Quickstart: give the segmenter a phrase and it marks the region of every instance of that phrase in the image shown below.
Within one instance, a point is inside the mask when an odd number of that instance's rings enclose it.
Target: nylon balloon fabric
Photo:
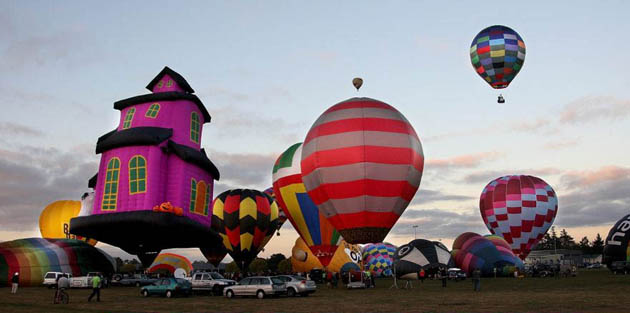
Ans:
[[[400,112],[390,105],[380,101],[368,98],[352,98],[332,106],[321,115],[312,126],[305,139],[301,159],[302,180],[310,197],[322,213],[341,234],[347,242],[356,244],[361,243],[382,242],[392,227],[406,208],[419,187],[424,165],[424,157],[420,140],[412,126]]]
[[[474,270],[478,269],[486,276],[492,276],[496,268],[497,276],[511,276],[515,270],[523,268],[523,263],[518,257],[514,255],[509,244],[502,238],[496,235],[482,236],[478,234],[470,232],[466,232],[457,237],[453,244],[452,252],[456,265],[471,276]]]
[[[320,212],[320,211],[310,198],[302,181],[300,160],[302,151],[302,143],[297,143],[290,147],[278,157],[272,171],[274,194],[281,209],[290,221],[293,226],[314,254],[324,266],[328,266],[338,246],[342,239],[340,235],[332,225]]]
[[[490,182],[483,190],[480,199],[480,212],[484,222],[491,233],[500,236],[509,243],[513,252],[523,260],[541,239],[553,223],[558,210],[558,198],[552,187],[540,178],[526,175],[511,175],[498,178]]]
[[[263,248],[274,234],[277,228],[278,216],[278,208],[276,202],[272,201],[271,197],[258,190],[241,189],[223,191],[213,202],[213,208],[212,229],[218,232],[222,238],[224,246],[240,268],[244,270]]]
[[[506,88],[522,68],[525,59],[526,49],[525,44],[521,36],[512,29],[506,26],[499,25],[495,25],[484,29],[473,39],[470,49],[470,54],[471,62],[476,72],[491,86],[496,89]]]
[[[368,244],[362,248],[362,256],[364,267],[365,269],[373,272],[377,276],[387,277],[392,276],[392,265],[394,256],[397,248],[393,245],[388,243],[377,243],[375,244]]]
[[[421,239],[416,239],[398,248],[394,256],[394,264],[396,277],[409,280],[419,279],[418,274],[421,269],[430,270],[428,269],[449,268],[455,267],[455,263],[449,250],[442,243]]]
[[[612,262],[619,261],[626,261],[630,262],[630,214],[623,217],[613,225],[606,238],[603,254],[603,263],[607,264],[610,269]]]
[[[187,274],[191,273],[193,269],[192,263],[185,257],[181,255],[170,253],[160,253],[156,258],[148,269],[148,273],[153,273],[160,270],[166,270],[172,274],[174,273],[176,269],[180,268],[185,270]]]

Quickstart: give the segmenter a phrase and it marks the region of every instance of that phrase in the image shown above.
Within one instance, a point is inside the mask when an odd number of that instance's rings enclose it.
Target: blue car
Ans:
[[[188,281],[184,279],[178,278],[162,278],[156,282],[147,286],[143,286],[140,290],[141,294],[145,297],[152,295],[160,295],[165,297],[170,298],[176,295],[182,295],[187,296],[192,293],[192,284]]]

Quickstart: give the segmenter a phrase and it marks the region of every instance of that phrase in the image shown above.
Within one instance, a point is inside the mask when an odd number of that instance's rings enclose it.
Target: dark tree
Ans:
[[[562,229],[560,233],[560,237],[558,239],[558,249],[576,249],[577,245],[574,240],[572,236],[569,235],[565,229]]]
[[[602,254],[603,252],[604,242],[599,233],[598,233],[595,239],[592,244],[592,253],[595,254]]]
[[[578,245],[579,249],[581,250],[583,254],[590,254],[591,252],[591,245],[589,240],[585,235],[581,240]]]
[[[267,261],[267,263],[269,270],[273,271],[277,271],[278,269],[278,264],[283,260],[287,258],[282,254],[278,254],[280,253],[271,255]]]

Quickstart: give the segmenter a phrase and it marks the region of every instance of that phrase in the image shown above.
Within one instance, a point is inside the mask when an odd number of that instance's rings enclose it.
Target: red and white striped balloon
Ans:
[[[346,241],[354,244],[376,242],[382,242],[389,231],[404,211],[414,196],[420,184],[424,162],[424,157],[420,140],[412,126],[402,114],[393,107],[383,102],[368,98],[353,98],[332,106],[319,117],[309,131],[304,142],[301,161],[302,179],[309,195],[321,212],[341,234]]]
[[[490,182],[484,189],[480,198],[480,212],[485,224],[492,234],[500,235],[509,243],[514,254],[524,260],[529,253],[542,238],[554,221],[558,208],[558,198],[551,186],[541,179],[533,176],[521,175],[511,175],[498,178]]]

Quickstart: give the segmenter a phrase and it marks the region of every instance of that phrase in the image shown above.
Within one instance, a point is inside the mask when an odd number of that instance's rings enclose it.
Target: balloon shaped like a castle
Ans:
[[[121,112],[117,128],[100,137],[97,142],[96,153],[101,155],[98,173],[89,182],[89,186],[95,189],[92,214],[71,219],[71,233],[95,239],[121,248],[129,253],[138,255],[143,263],[150,263],[161,249],[172,248],[201,247],[211,248],[220,245],[220,236],[210,229],[214,181],[219,179],[220,173],[201,146],[203,125],[210,122],[211,117],[201,100],[194,94],[194,90],[182,76],[166,66],[146,87],[151,93],[133,97],[115,102],[113,107]]]

